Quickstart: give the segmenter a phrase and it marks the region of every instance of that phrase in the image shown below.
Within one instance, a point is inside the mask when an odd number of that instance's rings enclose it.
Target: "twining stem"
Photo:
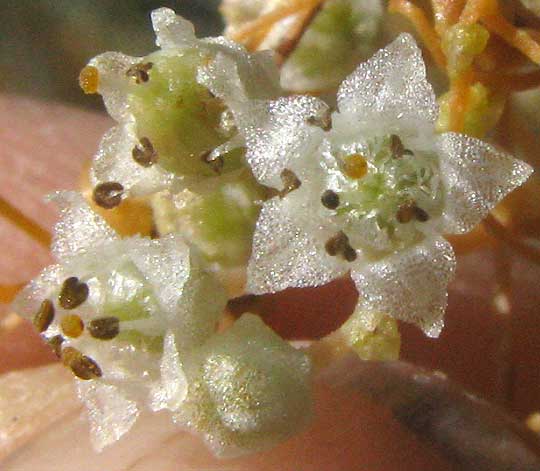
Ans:
[[[492,32],[504,39],[508,43],[521,52],[536,64],[540,64],[540,44],[534,39],[530,33],[523,29],[516,27],[507,20],[500,11],[498,4],[495,0],[469,0],[466,5],[461,15],[460,20],[463,24],[472,24],[480,21]]]
[[[390,0],[388,7],[389,12],[394,13],[399,13],[405,16],[412,22],[426,47],[431,54],[436,64],[443,69],[446,67],[446,58],[440,46],[440,40],[435,30],[430,23],[424,11],[419,7],[407,0]]]
[[[450,89],[450,108],[452,111],[450,115],[449,131],[462,132],[465,121],[465,115],[468,110],[468,106],[474,75],[471,69],[466,72],[461,74],[452,81]]]
[[[435,30],[441,37],[448,28],[458,22],[461,13],[466,2],[465,0],[431,0],[435,23]]]
[[[15,285],[0,285],[0,304],[7,304],[11,303],[20,290],[24,285],[22,284]]]
[[[282,65],[285,61],[294,50],[311,24],[314,19],[320,11],[322,7],[322,3],[320,3],[313,8],[308,8],[298,19],[295,25],[284,40],[278,47],[276,51],[278,54],[278,65]]]
[[[230,36],[232,40],[245,44],[248,49],[255,50],[262,42],[272,27],[281,20],[289,16],[294,15],[306,9],[309,11],[317,9],[326,0],[299,0],[288,5],[273,10],[248,23],[238,31]]]
[[[21,230],[43,246],[49,248],[51,241],[51,234],[34,221],[26,216],[18,209],[6,200],[0,196],[0,216],[3,216]]]

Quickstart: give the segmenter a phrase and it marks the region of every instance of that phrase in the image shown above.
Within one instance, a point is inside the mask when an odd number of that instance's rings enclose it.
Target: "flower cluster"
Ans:
[[[358,308],[333,339],[365,358],[388,358],[397,355],[399,339],[394,318],[416,323],[431,337],[442,330],[448,283],[454,273],[455,254],[443,234],[469,232],[505,195],[528,179],[532,168],[485,143],[456,133],[435,134],[437,107],[420,52],[411,36],[404,34],[359,67],[339,87],[335,111],[323,100],[305,95],[287,96],[280,90],[278,73],[268,53],[249,54],[240,46],[223,38],[200,40],[195,37],[192,25],[165,8],[151,14],[160,50],[140,59],[109,52],[93,59],[80,76],[85,92],[99,92],[118,125],[105,135],[92,166],[93,202],[107,210],[121,205],[123,200],[142,195],[151,202],[158,236],[121,238],[81,195],[71,192],[54,195],[62,210],[52,249],[58,263],[45,269],[19,296],[15,308],[28,317],[77,379],[78,394],[88,407],[94,445],[98,450],[122,437],[131,427],[142,410],[169,410],[172,420],[201,434],[216,454],[228,457],[269,447],[295,433],[309,421],[312,367],[309,350],[296,349],[249,313],[229,325],[225,311],[228,296],[223,281],[237,269],[248,279],[235,293],[269,294],[290,287],[314,287],[350,273],[359,293]]]

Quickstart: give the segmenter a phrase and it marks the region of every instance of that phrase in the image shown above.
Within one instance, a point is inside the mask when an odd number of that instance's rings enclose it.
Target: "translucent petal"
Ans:
[[[146,168],[136,163],[132,156],[133,149],[138,143],[133,127],[130,123],[112,128],[102,138],[98,152],[94,158],[91,173],[91,179],[93,186],[105,182],[117,182],[122,184],[125,190],[129,191],[131,195],[136,196],[146,195],[170,187],[177,178],[172,174],[165,171],[158,165]]]
[[[236,125],[245,127],[249,125],[250,121],[249,116],[249,100],[245,89],[240,77],[236,62],[230,57],[222,53],[218,53],[213,61],[212,61],[205,67],[199,68],[197,79],[199,83],[205,86],[215,95],[223,100],[234,114]]]
[[[307,123],[312,118],[320,118],[327,115],[328,107],[324,102],[316,98],[308,96],[295,96],[279,99],[269,103],[264,111],[253,124],[241,130],[245,137],[247,145],[246,159],[250,165],[255,176],[261,183],[277,188],[282,188],[282,183],[279,177],[282,171],[292,165],[294,161],[315,151],[323,139],[324,131],[316,126]]]
[[[19,315],[31,320],[37,312],[43,300],[49,298],[56,287],[60,284],[63,279],[63,271],[61,265],[52,265],[47,267],[35,278],[19,292],[11,307],[13,312],[15,312]]]
[[[197,41],[195,34],[194,28],[192,23],[179,16],[172,10],[168,8],[159,8],[151,12],[151,17],[156,37],[156,44],[163,49],[170,49],[190,47],[194,45]]]
[[[480,222],[497,203],[513,190],[524,183],[533,171],[532,167],[526,163],[516,159],[505,153],[497,150],[488,144],[477,139],[456,133],[446,133],[438,137],[441,175],[447,190],[447,200],[442,219],[443,227],[442,231],[448,233],[462,233],[467,232]]]
[[[455,259],[452,247],[443,238],[428,240],[405,251],[396,253],[361,270],[355,269],[351,274],[359,292],[358,309],[384,313],[405,321],[414,323],[421,327],[428,336],[437,338],[444,324],[443,319],[447,303],[447,286],[453,276],[455,268]]]
[[[369,60],[358,67],[341,85],[338,92],[338,107],[341,113],[350,113],[364,117],[371,114],[382,114],[405,120],[410,119],[428,121],[434,123],[438,114],[438,110],[433,89],[426,79],[426,71],[420,50],[411,35],[405,33],[401,35],[387,47],[379,51]]]
[[[116,239],[116,234],[112,228],[107,224],[103,218],[93,211],[81,194],[76,192],[56,192],[48,198],[55,202],[60,206],[61,216],[54,229],[54,235],[51,250],[57,259],[72,256],[78,253],[90,250],[102,244],[112,241]]]
[[[157,240],[133,238],[131,243],[130,258],[151,286],[162,308],[169,313],[175,312],[183,294],[183,288],[189,276],[190,268],[189,248],[185,244],[180,235],[170,235]]]
[[[281,95],[283,91],[280,86],[280,73],[274,58],[274,54],[270,51],[265,51],[250,53],[241,45],[223,37],[203,39],[206,44],[211,45],[213,49],[217,52],[216,56],[221,54],[226,56],[236,64],[238,75],[245,88],[247,95],[252,99],[271,99],[276,98]],[[221,76],[226,79],[228,74]]]
[[[243,48],[238,49],[227,44],[228,50],[224,45],[213,60],[205,67],[200,68],[198,74],[198,82],[205,86],[225,102],[234,115],[236,124],[240,129],[241,134],[243,129],[256,125],[265,118],[264,109],[257,100],[276,98],[281,92],[279,85],[279,74],[271,55],[266,52],[248,54]]]
[[[277,292],[289,287],[299,287],[320,286],[344,274],[349,268],[338,260],[327,255],[319,241],[295,224],[288,216],[288,211],[283,207],[286,203],[282,200],[275,198],[264,204],[259,218],[254,236],[252,255],[248,265],[246,292],[257,294]]]
[[[139,410],[135,402],[125,397],[115,386],[103,384],[96,381],[77,381],[79,398],[84,402],[88,409],[88,413],[91,432],[91,440],[92,444],[97,451],[101,451],[105,447],[115,442],[131,429],[139,414]]]
[[[99,80],[98,91],[102,96],[107,110],[111,117],[118,122],[126,122],[129,118],[130,114],[126,91],[128,84],[126,73],[130,67],[140,62],[140,58],[128,56],[124,54],[116,52],[107,52],[97,56],[90,61],[89,65],[97,68],[99,73]]]
[[[156,411],[166,409],[174,411],[179,408],[186,397],[188,386],[186,377],[183,371],[179,353],[176,344],[175,336],[172,331],[168,331],[164,340],[163,353],[160,365],[160,372],[161,374],[160,381],[152,392],[151,405],[152,410]]]

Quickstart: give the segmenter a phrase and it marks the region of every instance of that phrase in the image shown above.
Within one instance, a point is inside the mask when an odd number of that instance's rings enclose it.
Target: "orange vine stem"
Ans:
[[[7,304],[11,303],[20,290],[24,286],[22,283],[17,285],[0,285],[0,304]]]
[[[399,13],[405,16],[412,22],[432,56],[436,64],[441,68],[445,68],[446,64],[446,58],[440,46],[440,40],[435,30],[430,23],[422,9],[407,0],[390,0],[388,7],[389,12],[394,13]]]
[[[255,49],[264,39],[271,27],[281,20],[289,16],[297,13],[305,9],[315,9],[326,0],[300,0],[282,8],[277,8],[262,16],[250,22],[238,31],[231,35],[231,39],[245,44],[250,49]]]
[[[51,234],[40,226],[34,221],[26,216],[18,209],[6,200],[0,196],[0,216],[4,217],[40,244],[47,248],[50,246],[51,240]]]

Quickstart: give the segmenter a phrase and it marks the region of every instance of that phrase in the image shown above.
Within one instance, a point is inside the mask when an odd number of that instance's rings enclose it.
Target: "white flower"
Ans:
[[[143,408],[177,410],[186,397],[188,384],[183,369],[184,357],[214,334],[216,322],[225,308],[226,298],[220,287],[199,269],[180,237],[172,235],[158,240],[138,238],[119,239],[102,218],[92,211],[80,194],[70,192],[58,193],[54,198],[62,206],[62,217],[56,227],[52,250],[59,263],[47,268],[21,292],[15,304],[15,311],[30,318],[46,340],[78,378],[77,385],[80,398],[88,407],[93,443],[97,450],[117,440],[130,429]]]
[[[316,98],[301,96],[280,99],[248,111],[232,107],[236,121],[246,137],[248,160],[256,177],[262,184],[279,189],[281,194],[265,203],[258,221],[248,271],[248,292],[257,293],[275,292],[290,287],[319,286],[350,271],[359,292],[358,310],[387,313],[400,319],[417,323],[429,336],[437,336],[442,328],[447,299],[447,285],[454,272],[455,260],[452,248],[442,234],[468,232],[507,194],[526,180],[532,171],[531,167],[479,140],[455,133],[436,135],[434,125],[438,112],[433,90],[427,81],[420,51],[410,35],[404,34],[359,67],[341,85],[337,96],[338,111],[331,115],[326,104]]]
[[[212,176],[223,171],[233,170],[244,164],[242,151],[232,152],[243,144],[228,110],[228,100],[218,100],[209,93],[204,84],[204,69],[221,55],[229,57],[236,66],[249,98],[268,99],[280,96],[279,75],[270,53],[248,54],[243,47],[222,37],[198,40],[194,34],[193,25],[165,7],[151,12],[159,50],[145,57],[132,57],[116,52],[104,53],[91,60],[88,67],[97,69],[98,83],[97,91],[102,95],[108,112],[119,124],[105,135],[95,158],[91,173],[93,185],[108,182],[120,182],[127,194],[143,195],[170,188],[182,188],[194,179]]]

